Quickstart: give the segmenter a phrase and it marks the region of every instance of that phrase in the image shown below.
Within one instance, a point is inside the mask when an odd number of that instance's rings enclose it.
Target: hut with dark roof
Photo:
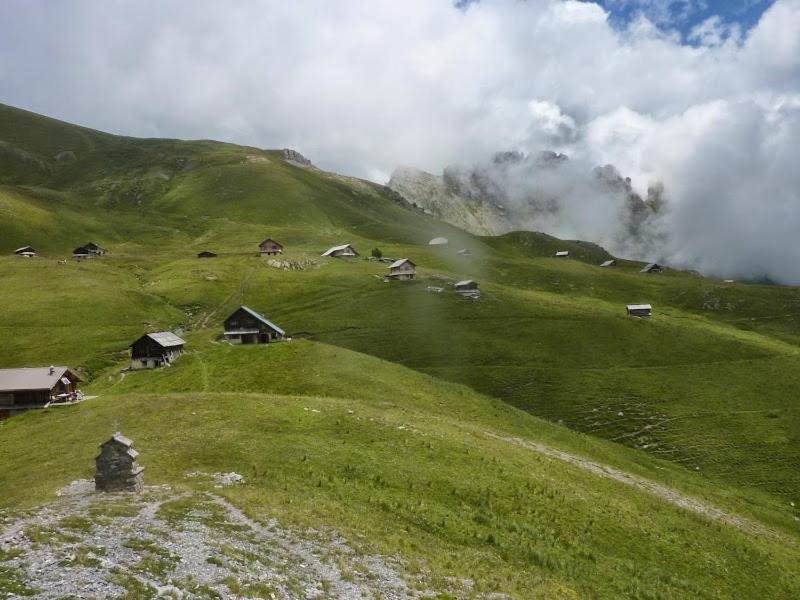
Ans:
[[[31,246],[24,246],[15,250],[14,253],[19,256],[31,258],[29,257],[35,257],[37,253],[35,249]]]
[[[251,344],[266,343],[283,340],[286,336],[285,331],[260,314],[246,306],[241,306],[224,321],[224,337],[232,344]]]
[[[156,368],[169,365],[182,354],[186,341],[168,330],[163,332],[149,333],[142,336],[131,345],[131,369]]]
[[[107,252],[107,250],[90,241],[83,246],[90,254],[95,255],[105,255]]]
[[[663,270],[662,266],[656,263],[649,263],[639,271],[642,273],[659,273]]]
[[[209,251],[203,251],[197,254],[198,259],[199,258],[212,258],[217,257],[217,254],[213,252]]]
[[[270,238],[268,238],[259,244],[260,253],[262,256],[283,254],[283,245],[275,241]]]

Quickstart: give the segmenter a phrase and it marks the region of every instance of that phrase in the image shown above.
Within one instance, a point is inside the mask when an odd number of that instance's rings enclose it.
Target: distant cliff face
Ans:
[[[594,240],[629,255],[650,254],[664,239],[658,223],[663,204],[663,189],[659,184],[651,185],[645,198],[632,189],[630,179],[624,177],[611,165],[596,168],[569,160],[567,155],[546,151],[528,155],[518,152],[503,152],[471,167],[447,166],[440,176],[409,167],[397,168],[388,183],[389,187],[430,214],[477,234],[496,235],[522,229],[542,231],[562,237]]]

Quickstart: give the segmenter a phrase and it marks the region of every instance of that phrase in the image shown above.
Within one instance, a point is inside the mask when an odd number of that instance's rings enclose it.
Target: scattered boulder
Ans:
[[[215,473],[213,477],[217,483],[216,487],[221,488],[228,487],[232,485],[242,485],[246,482],[243,476],[234,472],[227,473]]]
[[[282,151],[284,159],[289,162],[299,165],[304,166],[312,166],[312,162],[297,151],[292,149],[285,148]]]

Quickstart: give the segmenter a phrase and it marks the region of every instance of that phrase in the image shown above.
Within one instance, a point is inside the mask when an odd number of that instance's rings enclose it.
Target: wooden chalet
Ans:
[[[641,273],[658,273],[662,272],[663,268],[662,266],[656,263],[650,263],[640,270]]]
[[[322,256],[327,257],[355,257],[359,255],[353,247],[349,244],[343,244],[336,246],[332,247],[322,254]]]
[[[199,258],[212,258],[217,257],[217,254],[213,252],[209,251],[203,251],[197,254],[198,259]]]
[[[569,251],[558,251],[555,253],[555,257],[560,258],[568,258],[569,256]]]
[[[399,259],[389,264],[389,273],[387,277],[388,279],[401,280],[407,280],[414,279],[416,275],[416,266],[414,262],[409,259]]]
[[[283,340],[286,336],[285,331],[267,319],[262,315],[243,305],[227,318],[224,323],[224,337],[232,344],[249,344],[266,343]]]
[[[35,249],[31,246],[23,246],[23,247],[16,249],[14,252],[16,255],[29,258],[31,257],[35,257],[37,253]]]
[[[607,268],[613,268],[617,266],[617,261],[613,259],[609,260],[607,260],[602,263],[601,263],[600,267]]]
[[[75,372],[65,366],[34,368],[0,369],[0,419],[5,418],[16,412],[34,408],[41,408],[57,404],[67,404],[79,400],[82,396],[77,388],[77,383],[82,380]]]
[[[283,245],[269,238],[259,243],[260,253],[262,256],[273,255],[278,255],[283,254]]]
[[[144,334],[131,345],[131,369],[156,368],[169,365],[182,354],[186,342],[180,337],[169,331]]]
[[[101,247],[91,241],[86,244],[83,247],[88,250],[89,253],[93,255],[104,255],[107,253],[107,249]]]
[[[77,260],[81,260],[89,258],[93,256],[89,249],[85,246],[80,246],[80,247],[73,249],[73,258]]]
[[[648,317],[652,316],[652,306],[649,304],[630,304],[626,306],[627,310],[627,315],[629,316]]]

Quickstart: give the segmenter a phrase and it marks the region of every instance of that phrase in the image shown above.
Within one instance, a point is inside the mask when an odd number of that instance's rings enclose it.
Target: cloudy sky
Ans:
[[[595,164],[614,163],[643,192],[651,181],[664,181],[670,200],[670,242],[663,255],[676,263],[728,275],[767,276],[800,283],[800,167],[800,0],[605,0],[597,3],[566,0],[336,0],[240,0],[236,3],[196,0],[4,0],[0,5],[0,101],[96,128],[130,135],[220,139],[269,148],[291,146],[323,167],[384,182],[397,165],[411,165],[437,172],[450,163],[471,164],[498,150],[558,150]]]

